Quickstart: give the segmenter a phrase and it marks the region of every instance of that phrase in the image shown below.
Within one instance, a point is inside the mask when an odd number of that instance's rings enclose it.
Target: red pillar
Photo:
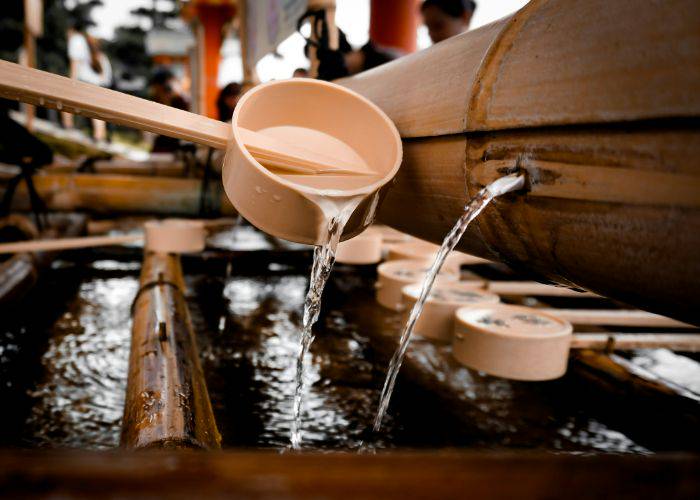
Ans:
[[[200,67],[203,72],[204,114],[210,117],[217,118],[216,100],[219,90],[217,82],[220,59],[220,50],[223,40],[222,27],[234,16],[235,8],[231,5],[212,5],[201,2],[196,5],[196,14],[204,31],[203,42],[204,46],[202,52],[204,57]]]
[[[370,39],[376,44],[383,47],[397,49],[407,53],[414,52],[416,48],[417,30],[420,21],[419,10],[420,0],[371,0],[370,9]]]

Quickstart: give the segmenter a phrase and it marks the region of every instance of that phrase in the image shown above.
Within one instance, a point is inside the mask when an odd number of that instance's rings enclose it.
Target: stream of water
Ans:
[[[343,208],[333,207],[335,215],[327,219],[327,223],[324,227],[321,237],[321,244],[315,248],[311,273],[309,289],[305,298],[302,323],[301,344],[296,366],[295,391],[293,402],[293,416],[291,432],[291,449],[298,449],[301,444],[301,417],[302,397],[304,390],[304,360],[314,339],[312,328],[319,316],[323,291],[334,264],[337,247],[345,225],[355,209],[361,200],[361,198],[350,200]]]
[[[494,198],[509,192],[520,189],[524,186],[524,179],[522,175],[511,174],[498,179],[484,188],[472,198],[466,206],[464,212],[445,238],[430,268],[423,281],[418,299],[412,308],[407,321],[401,334],[399,345],[391,359],[388,372],[383,386],[378,409],[373,426],[374,432],[379,430],[388,407],[395,384],[398,373],[400,369],[416,323],[422,312],[426,300],[431,290],[436,277],[450,252],[454,249],[469,225]]]

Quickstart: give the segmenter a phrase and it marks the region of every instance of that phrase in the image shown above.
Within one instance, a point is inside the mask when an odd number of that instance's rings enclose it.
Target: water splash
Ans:
[[[445,238],[430,268],[423,281],[418,299],[412,308],[400,337],[399,346],[392,357],[380,398],[379,407],[374,421],[373,430],[378,431],[381,427],[381,423],[387,411],[398,373],[401,367],[413,330],[436,278],[449,253],[454,249],[469,225],[494,198],[509,192],[523,188],[525,179],[522,175],[511,174],[498,179],[484,188],[472,198],[466,206],[464,212]]]

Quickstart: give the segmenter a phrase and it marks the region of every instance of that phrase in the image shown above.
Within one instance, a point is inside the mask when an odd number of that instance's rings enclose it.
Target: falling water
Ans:
[[[511,174],[498,179],[484,188],[472,198],[466,206],[463,214],[445,238],[430,268],[423,281],[419,297],[411,310],[409,317],[400,337],[399,346],[392,357],[380,398],[379,407],[375,418],[373,427],[375,431],[379,431],[384,416],[387,410],[397,377],[415,325],[420,315],[435,280],[448,254],[454,249],[469,225],[494,198],[514,190],[521,189],[524,185],[524,179],[522,175]]]
[[[324,227],[321,236],[321,244],[315,248],[311,273],[309,289],[305,298],[302,324],[301,345],[296,367],[296,384],[293,405],[293,418],[291,432],[291,445],[292,449],[299,449],[301,442],[301,408],[304,385],[304,359],[314,339],[312,328],[320,313],[322,293],[335,261],[335,253],[344,227],[350,216],[359,203],[360,199],[352,199],[340,210],[334,209],[336,215],[328,219],[328,224]]]

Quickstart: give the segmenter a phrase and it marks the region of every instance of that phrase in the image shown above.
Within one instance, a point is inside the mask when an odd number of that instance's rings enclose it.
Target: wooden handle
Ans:
[[[661,348],[685,352],[700,352],[700,335],[694,334],[645,333],[641,334],[613,333],[578,333],[573,335],[571,349],[585,349],[602,350],[610,348],[612,350],[627,350]]]
[[[172,137],[188,140],[220,149],[226,149],[232,129],[229,124],[167,106],[57,75],[24,67],[10,62],[0,61],[0,96],[76,114],[80,114]],[[343,162],[251,130],[240,128],[241,137],[252,155],[265,166],[306,174],[343,173],[372,173],[364,164]]]
[[[100,236],[56,239],[34,240],[0,244],[0,254],[11,253],[46,251],[61,250],[101,246],[118,245],[128,243],[133,243],[143,239],[143,234],[132,234],[128,235],[108,236]]]
[[[532,281],[493,281],[488,284],[488,291],[501,295],[525,295],[548,296],[571,297],[599,297],[591,292],[581,292],[564,287],[545,284]]]
[[[226,148],[231,132],[230,124],[143,99],[46,72],[24,67],[10,62],[0,60],[0,96],[7,98],[71,113],[79,114],[176,138],[183,139],[220,149]]]
[[[618,326],[641,327],[695,328],[694,326],[663,316],[639,310],[615,310],[581,309],[541,309],[541,311],[554,315],[571,322],[576,325],[597,325]]]

